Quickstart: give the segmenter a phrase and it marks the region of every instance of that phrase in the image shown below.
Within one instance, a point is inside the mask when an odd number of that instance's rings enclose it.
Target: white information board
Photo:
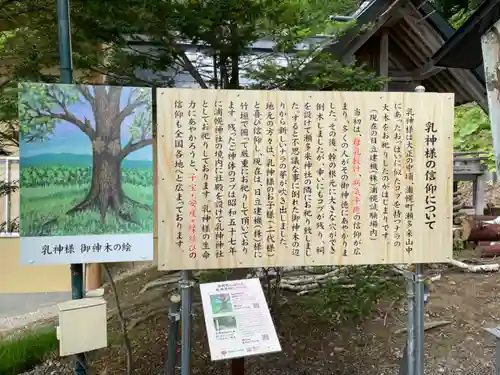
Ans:
[[[219,360],[282,351],[259,279],[245,279],[240,280],[210,283],[200,285],[205,321],[211,356],[212,361]]]

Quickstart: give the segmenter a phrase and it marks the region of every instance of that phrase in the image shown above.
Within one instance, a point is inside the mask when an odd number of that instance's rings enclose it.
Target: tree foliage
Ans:
[[[321,53],[322,45],[331,42],[351,25],[330,21],[328,16],[337,14],[344,15],[358,7],[357,0],[287,0],[283,1],[263,0],[195,0],[179,1],[105,0],[98,2],[83,0],[71,0],[71,16],[73,60],[77,82],[86,83],[93,74],[100,73],[105,74],[109,83],[143,86],[173,86],[180,75],[190,74],[198,86],[230,89],[243,88],[242,79],[250,79],[253,88],[301,90],[378,90],[383,81],[360,66],[343,66],[333,56]],[[4,21],[0,34],[0,59],[3,63],[0,121],[5,124],[2,142],[17,142],[17,82],[56,82],[58,78],[58,34],[55,1],[51,0],[0,0]],[[81,92],[63,94],[39,89],[29,95],[42,100],[31,100],[21,103],[21,133],[29,140],[42,140],[50,137],[57,120],[64,120],[78,127],[86,134],[92,134],[84,119],[72,118],[67,108],[73,102],[82,100]],[[136,125],[131,127],[132,145],[147,140],[142,125],[146,119],[136,115]],[[250,52],[252,45],[264,37],[275,45],[271,53]],[[202,53],[202,61],[194,61],[179,41],[198,46],[198,52]],[[331,35],[311,44],[311,37],[320,34]],[[137,75],[138,70],[149,71],[149,75]],[[17,189],[12,184],[3,188]],[[302,44],[300,51],[295,48]]]
[[[452,25],[457,29],[468,17],[484,0],[434,0],[434,5],[441,14],[444,17],[451,20]]]
[[[487,167],[494,170],[495,165],[492,141],[491,127],[488,115],[475,103],[471,103],[460,106],[455,109],[454,140],[454,147],[455,151],[484,151],[488,153]]]
[[[77,127],[93,141],[98,137],[99,119],[79,118],[71,112],[70,106],[77,103],[88,104],[96,117],[99,110],[96,103],[98,92],[96,88],[80,85],[76,86],[68,85],[38,84],[21,84],[20,99],[18,103],[21,136],[28,142],[47,140],[50,134],[54,132],[55,125],[59,122],[67,122]],[[135,148],[129,152],[137,150],[136,142],[145,141],[144,146],[151,144],[151,120],[150,115],[152,107],[151,97],[148,91],[135,88],[131,89],[125,106],[119,109],[122,89],[117,87],[102,88],[104,97],[116,96],[115,105],[119,107],[116,110],[118,116],[116,126],[121,126],[124,119],[133,114],[135,115],[129,130],[130,144],[126,146]],[[130,151],[124,148],[124,152]]]

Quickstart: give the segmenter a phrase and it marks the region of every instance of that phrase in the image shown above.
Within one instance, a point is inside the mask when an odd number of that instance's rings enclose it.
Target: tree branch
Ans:
[[[83,132],[92,140],[96,139],[95,138],[95,132],[91,125],[89,120],[85,118],[85,121],[80,120],[72,114],[59,102],[58,103],[61,107],[65,113],[54,113],[50,111],[42,111],[33,107],[26,103],[25,104],[30,110],[34,112],[40,117],[50,117],[50,118],[63,120],[71,123],[75,125]]]
[[[207,84],[201,76],[199,72],[194,66],[192,62],[189,59],[184,51],[179,51],[179,56],[182,64],[185,70],[187,70],[200,86],[201,88],[206,89],[208,88]]]
[[[115,121],[116,121],[120,124],[123,122],[126,117],[130,116],[137,107],[147,104],[149,102],[146,100],[140,100],[133,102],[129,102],[125,107],[116,117]]]
[[[64,113],[60,114],[54,113],[49,111],[44,115],[54,118],[60,119],[74,124],[92,140],[96,139],[95,138],[95,131],[91,126],[90,121],[86,119],[83,121],[79,119],[71,113],[69,111],[66,105],[60,101],[57,97],[49,92],[46,94],[52,99],[60,106]],[[44,114],[37,110],[40,116],[43,116]]]
[[[84,96],[84,98],[88,101],[92,108],[94,113],[95,113],[95,99],[91,93],[87,86],[82,85],[78,85],[77,88],[80,93]]]
[[[152,145],[153,141],[152,137],[149,139],[141,140],[137,142],[134,143],[133,144],[131,140],[123,149],[120,154],[120,160],[122,160],[126,157],[131,153],[136,151],[146,146],[151,145]]]

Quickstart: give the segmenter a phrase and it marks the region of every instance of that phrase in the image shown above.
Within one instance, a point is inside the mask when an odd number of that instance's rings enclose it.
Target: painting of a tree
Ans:
[[[152,197],[153,193],[152,166],[152,97],[150,89],[128,87],[48,84],[21,84],[19,98],[21,174],[21,235],[34,236],[72,235],[114,233],[137,233],[152,232]]]

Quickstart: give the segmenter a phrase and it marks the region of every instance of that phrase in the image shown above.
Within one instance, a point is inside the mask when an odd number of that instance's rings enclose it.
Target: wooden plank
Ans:
[[[279,91],[158,89],[158,200],[158,261],[160,269],[200,269],[343,264],[372,264],[444,262],[452,255],[453,95],[430,93],[289,92]]]
[[[467,163],[478,162],[478,164],[482,164],[479,162],[489,160],[489,158],[487,157],[464,157],[462,158],[458,157],[454,157],[454,163],[457,162],[463,162]]]
[[[358,50],[382,27],[389,21],[399,8],[405,6],[410,2],[407,0],[394,0],[383,13],[378,16],[375,22],[352,40],[348,49],[344,53],[342,57],[342,63],[348,63]]]
[[[473,204],[475,208],[475,211],[476,215],[483,215],[486,204],[485,199],[485,181],[483,177],[479,176],[473,184]]]
[[[453,152],[454,156],[459,155],[475,155],[484,154],[488,154],[488,152],[484,151],[465,151],[463,152]]]
[[[379,75],[383,77],[388,77],[389,52],[389,33],[387,29],[382,29],[381,33],[380,44],[379,68]],[[383,91],[388,91],[388,84],[386,81]]]

